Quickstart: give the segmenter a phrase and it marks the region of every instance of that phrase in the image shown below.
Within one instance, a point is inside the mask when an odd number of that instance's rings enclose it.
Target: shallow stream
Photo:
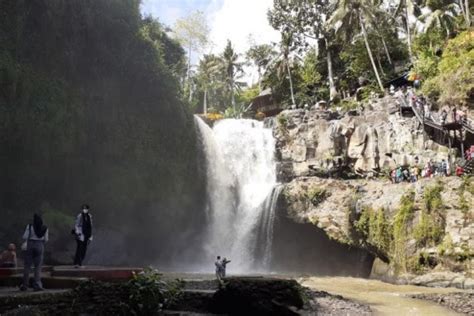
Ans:
[[[375,315],[398,316],[413,316],[417,315],[438,316],[442,316],[461,315],[438,304],[428,301],[406,297],[411,294],[446,293],[461,291],[456,289],[450,289],[432,288],[404,285],[395,285],[375,280],[345,277],[310,277],[299,279],[300,283],[315,290],[322,290],[333,294],[337,294],[349,299],[370,305]]]

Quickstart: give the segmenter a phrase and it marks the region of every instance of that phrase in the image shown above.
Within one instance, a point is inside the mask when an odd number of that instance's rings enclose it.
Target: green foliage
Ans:
[[[242,104],[244,107],[248,107],[254,98],[258,96],[260,92],[259,88],[258,86],[254,86],[246,89],[243,89],[237,94],[236,101],[238,104]]]
[[[313,206],[316,206],[320,204],[326,200],[331,194],[331,193],[326,190],[322,188],[316,187],[312,187],[307,192],[306,191],[307,199],[309,199]]]
[[[431,31],[433,32],[422,33],[415,39],[413,48],[416,58],[414,65],[414,71],[421,76],[424,81],[437,75],[438,73],[438,64],[440,60],[439,52],[441,51],[445,42],[445,39],[441,32],[437,31]],[[436,92],[432,91],[432,87],[429,87],[430,83],[425,81],[423,88],[426,93],[428,90],[431,95]]]
[[[469,94],[474,88],[474,79],[472,75],[474,72],[474,30],[468,30],[461,33],[454,38],[448,41],[441,58],[437,66],[437,72],[430,70],[426,83],[423,87],[423,91],[428,95],[438,97],[440,102],[454,104],[472,104],[468,102]],[[423,69],[423,64],[417,67]],[[419,63],[423,63],[423,57]],[[436,58],[433,62],[432,63],[436,62]]]
[[[296,81],[297,86],[296,86],[299,91],[299,97],[301,101],[306,103],[313,104],[318,100],[327,97],[321,94],[318,87],[322,86],[323,79],[321,74],[318,69],[318,60],[315,52],[309,51],[304,57],[302,65],[298,67],[296,72],[296,76],[299,80]]]
[[[185,52],[165,31],[159,22],[150,18],[141,19],[138,1],[77,0],[63,1],[32,1],[4,1],[0,2],[0,121],[0,173],[4,182],[9,184],[0,199],[0,212],[13,214],[6,225],[17,230],[1,237],[1,243],[16,239],[43,201],[48,201],[52,210],[73,210],[85,202],[91,204],[98,226],[123,227],[134,253],[128,257],[153,260],[171,244],[171,235],[176,235],[177,229],[162,221],[163,217],[178,220],[189,227],[201,216],[199,212],[186,212],[201,203],[203,175],[199,171],[198,161],[199,157],[193,119],[181,98],[178,79]],[[142,247],[143,236],[150,234],[161,240],[160,245],[149,245],[146,250]],[[50,213],[47,219],[59,224],[61,211]]]
[[[471,210],[472,206],[468,201],[465,195],[467,191],[470,195],[474,195],[474,187],[472,179],[474,179],[472,177],[468,176],[463,176],[462,181],[462,183],[458,190],[459,198],[459,207],[463,215],[465,223],[465,225],[469,224],[472,219],[472,214]]]
[[[425,188],[424,192],[423,197],[424,206],[428,214],[430,214],[434,212],[440,212],[444,209],[441,193],[443,191],[443,187],[441,183],[437,183],[437,184],[431,187],[429,187]]]
[[[451,237],[448,233],[444,238],[442,242],[439,244],[437,248],[438,252],[441,256],[453,254],[454,252],[454,245]]]
[[[168,306],[176,302],[176,300],[180,297],[183,286],[183,282],[179,280],[172,282],[166,282],[161,279],[161,274],[152,269],[146,269],[142,272],[134,275],[128,284],[129,292],[129,297],[128,304],[131,311],[134,315],[152,315],[157,313],[162,310],[164,306]]]
[[[183,18],[177,20],[173,28],[176,37],[184,47],[188,48],[188,52],[190,55],[192,51],[199,51],[206,47],[209,41],[208,37],[210,30],[205,16],[202,11],[194,11],[187,16]],[[188,58],[192,58],[189,55]]]
[[[437,215],[433,214],[429,214],[424,210],[422,210],[421,213],[418,225],[415,228],[413,233],[418,246],[431,246],[435,245],[440,241],[444,234],[444,226],[436,220],[438,220]]]
[[[364,238],[364,241],[377,248],[381,252],[388,255],[390,248],[390,243],[392,238],[390,224],[387,220],[385,214],[384,209],[379,209],[377,212],[370,208],[363,208],[360,216],[358,220],[354,223],[354,227],[359,234]]]
[[[343,110],[344,111],[348,111],[357,109],[359,105],[359,103],[353,99],[345,99],[341,101],[340,105]]]
[[[284,114],[280,113],[277,117],[278,126],[280,130],[286,131],[288,126],[288,117]]]
[[[411,221],[413,217],[414,211],[414,201],[415,193],[412,191],[410,191],[402,197],[400,201],[400,205],[398,210],[394,217],[392,227],[393,233],[393,238],[391,246],[391,250],[393,261],[392,261],[395,268],[396,272],[404,271],[408,270],[407,269],[406,246],[409,232],[408,229],[408,225]]]
[[[65,314],[72,315],[87,313],[97,315],[159,315],[162,310],[174,304],[182,296],[183,282],[179,280],[171,281],[163,281],[160,274],[156,270],[146,269],[142,272],[134,275],[132,279],[127,282],[117,282],[109,283],[97,281],[89,281],[83,282],[70,293],[66,294],[73,302],[67,306]]]
[[[226,108],[223,115],[224,118],[234,118],[238,119],[242,118],[245,112],[245,109],[243,105],[236,107],[229,106],[231,107]]]

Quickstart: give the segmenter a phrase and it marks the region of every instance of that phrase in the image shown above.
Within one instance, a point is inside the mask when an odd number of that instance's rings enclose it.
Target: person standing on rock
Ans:
[[[231,261],[224,257],[222,261],[222,272],[221,276],[223,279],[226,275],[226,265],[231,262]]]
[[[47,226],[44,225],[41,216],[37,214],[34,214],[33,223],[28,225],[27,226],[23,235],[25,242],[21,249],[25,249],[24,260],[24,266],[23,281],[20,287],[20,291],[27,291],[29,284],[29,274],[32,263],[34,266],[34,282],[33,286],[35,291],[44,291],[41,280],[41,273],[43,261],[44,249],[44,244],[49,240],[49,234]]]
[[[77,246],[75,255],[74,264],[76,268],[83,267],[82,263],[86,255],[88,244],[93,240],[92,231],[92,217],[89,211],[90,207],[86,204],[83,204],[81,213],[77,217],[75,223],[75,228],[74,230],[76,237]]]
[[[217,256],[217,258],[215,262],[215,271],[217,280],[220,282],[222,278],[222,273],[223,267],[222,263],[221,258],[220,256]]]

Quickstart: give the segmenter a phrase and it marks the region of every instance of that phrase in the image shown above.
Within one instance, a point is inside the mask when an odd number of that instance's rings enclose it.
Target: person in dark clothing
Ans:
[[[232,261],[228,260],[226,260],[228,259],[224,257],[222,261],[222,277],[225,277],[226,275],[226,265]]]
[[[93,240],[92,231],[92,217],[89,211],[89,205],[83,204],[81,213],[76,218],[74,233],[75,231],[77,245],[75,257],[74,264],[76,268],[83,267],[82,263],[86,255],[88,244]]]
[[[33,286],[35,291],[42,291],[43,289],[41,278],[41,273],[43,261],[44,249],[44,244],[49,240],[49,234],[47,226],[44,225],[40,215],[34,213],[33,224],[27,225],[23,236],[26,244],[26,248],[24,256],[24,268],[23,281],[20,287],[20,291],[26,291],[29,285],[29,274],[32,263],[34,266],[34,284]]]

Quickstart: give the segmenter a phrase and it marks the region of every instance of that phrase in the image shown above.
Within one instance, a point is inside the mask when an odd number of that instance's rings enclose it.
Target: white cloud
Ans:
[[[228,39],[230,39],[235,49],[238,53],[243,54],[250,47],[249,36],[252,36],[253,40],[258,44],[277,42],[280,38],[280,33],[272,28],[269,23],[267,17],[267,13],[273,4],[273,0],[215,0],[210,4],[209,14],[210,38],[213,44],[212,53],[219,53],[223,51]],[[255,74],[251,74],[244,79],[248,82],[255,82]]]
[[[267,17],[267,13],[273,4],[273,0],[221,0],[222,5],[215,12],[210,12],[209,21],[211,32],[210,37],[215,46],[216,51],[222,51],[226,44],[228,38],[231,40],[238,51],[242,52],[248,49],[249,45],[248,40],[250,33],[257,43],[268,43],[272,41],[278,41],[280,37],[279,33],[270,26]]]

